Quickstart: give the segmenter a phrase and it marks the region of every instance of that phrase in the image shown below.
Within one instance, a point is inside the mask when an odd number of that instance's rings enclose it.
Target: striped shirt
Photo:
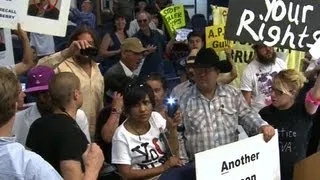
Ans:
[[[248,135],[254,135],[258,133],[259,127],[267,124],[259,115],[259,114],[252,110],[246,102],[239,90],[229,85],[217,85],[217,87],[214,98],[210,100],[203,96],[199,91],[195,85],[194,85],[186,91],[182,96],[179,103],[183,113],[183,119],[182,124],[185,129],[182,133],[184,144],[190,158],[193,159],[195,153],[201,152],[207,150],[226,144],[234,142],[238,140],[238,132],[237,130],[238,124],[242,125]]]

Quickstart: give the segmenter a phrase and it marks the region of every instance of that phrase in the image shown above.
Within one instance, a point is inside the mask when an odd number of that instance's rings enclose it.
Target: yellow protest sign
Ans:
[[[183,27],[186,25],[185,18],[184,6],[182,5],[174,5],[176,6],[171,6],[166,8],[162,10],[161,11],[160,13],[163,19],[165,25],[169,33],[170,37],[172,37],[175,33],[176,29],[178,29]]]
[[[206,27],[206,48],[213,48],[216,52],[223,51],[224,51],[224,48],[228,47],[232,47],[232,42],[224,39],[225,30],[225,26],[223,25],[219,25],[221,26],[210,26]]]
[[[214,16],[213,21],[213,25],[217,25],[226,24],[228,11],[228,8],[225,7],[211,6],[212,10],[213,18]]]

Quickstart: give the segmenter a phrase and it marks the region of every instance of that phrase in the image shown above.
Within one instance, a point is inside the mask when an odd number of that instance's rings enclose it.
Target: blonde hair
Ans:
[[[291,95],[289,94],[296,95],[298,95],[297,94],[302,87],[303,87],[306,80],[305,76],[300,72],[297,71],[293,69],[290,69],[281,71],[274,77],[273,82],[273,86],[274,86],[286,94]]]

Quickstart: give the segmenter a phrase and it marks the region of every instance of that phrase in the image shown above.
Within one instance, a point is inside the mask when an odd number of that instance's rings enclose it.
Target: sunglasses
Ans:
[[[147,21],[147,19],[141,19],[143,20],[138,20],[137,19],[138,23],[142,23],[142,22],[146,23]]]
[[[281,96],[285,94],[290,95],[292,94],[285,93],[284,91],[283,91],[274,87],[272,87],[272,91],[276,94],[274,95]],[[292,91],[289,91],[289,93],[292,93]]]

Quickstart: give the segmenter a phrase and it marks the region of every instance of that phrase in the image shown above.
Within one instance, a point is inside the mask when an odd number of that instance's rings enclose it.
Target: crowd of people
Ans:
[[[261,133],[267,143],[278,128],[281,171],[281,180],[292,180],[294,164],[317,151],[319,140],[319,119],[320,91],[319,61],[306,53],[305,61],[306,65],[302,72],[287,68],[285,60],[278,57],[273,47],[258,43],[252,46],[255,55],[242,74],[239,88],[229,85],[238,75],[232,56],[232,47],[225,47],[226,60],[222,60],[212,48],[205,48],[204,30],[197,27],[188,27],[194,30],[189,33],[185,42],[178,41],[173,37],[169,37],[160,17],[160,10],[171,5],[172,1],[114,0],[113,28],[108,30],[102,36],[96,33],[97,25],[92,1],[84,0],[81,4],[81,10],[73,7],[70,11],[70,22],[75,24],[67,26],[70,31],[63,40],[56,41],[54,36],[25,32],[19,24],[16,32],[23,46],[22,61],[14,65],[0,68],[0,179],[157,179],[195,179],[195,154],[207,150],[238,141],[239,137],[238,126],[242,126],[249,137]],[[169,80],[172,76],[179,77],[179,83],[172,85]],[[178,108],[172,111],[172,103],[178,104]],[[290,142],[290,150],[281,147]],[[22,83],[26,83],[26,89],[22,88]]]

